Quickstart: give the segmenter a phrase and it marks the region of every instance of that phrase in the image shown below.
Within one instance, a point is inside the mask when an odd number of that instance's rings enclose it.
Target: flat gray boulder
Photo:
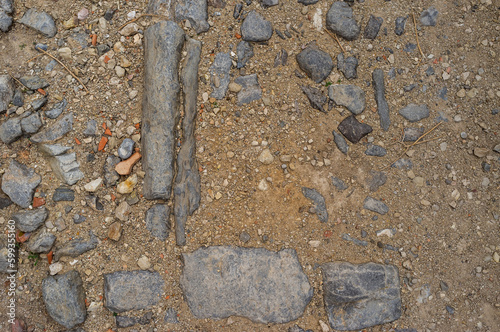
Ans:
[[[330,99],[334,101],[338,105],[346,107],[353,114],[357,115],[362,113],[366,106],[365,95],[364,91],[360,88],[356,86],[352,85],[343,85],[337,84],[329,86],[329,90],[328,92]]]
[[[192,253],[183,254],[184,267],[180,280],[180,284],[192,313],[198,318],[221,319],[233,316],[242,316],[259,323],[285,323],[296,319],[302,315],[313,294],[313,290],[299,262],[296,251],[292,249],[285,249],[278,252],[269,251],[263,248],[246,248],[226,246],[212,246],[198,249]]]
[[[40,12],[32,8],[28,10],[18,22],[31,28],[41,33],[47,37],[51,38],[55,36],[57,32],[56,26],[52,16],[45,12]]]
[[[9,118],[7,121],[3,122],[0,126],[0,139],[3,143],[8,144],[12,143],[18,139],[22,136],[22,130],[21,119],[18,117],[14,118]]]
[[[3,192],[8,195],[11,201],[24,208],[28,208],[32,202],[35,188],[41,183],[41,176],[35,172],[33,168],[30,168],[25,165],[20,163],[15,160],[11,160],[9,166],[3,176],[1,186]]]
[[[334,330],[359,330],[369,327],[394,321],[401,317],[401,301],[400,294],[399,273],[396,266],[371,263],[355,265],[345,262],[333,262],[322,265],[324,302],[330,325]]]
[[[104,274],[104,287],[105,307],[111,311],[117,313],[121,313],[126,311],[147,309],[157,304],[163,291],[164,282],[158,272],[153,272],[147,271],[138,270],[134,271],[120,271]]]
[[[146,221],[146,227],[150,232],[153,237],[157,238],[162,241],[164,241],[168,238],[171,227],[170,220],[170,207],[164,204],[156,204],[146,211],[145,219]]]

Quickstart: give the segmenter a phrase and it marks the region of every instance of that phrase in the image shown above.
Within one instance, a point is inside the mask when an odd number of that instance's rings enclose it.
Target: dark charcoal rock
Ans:
[[[176,23],[169,21],[162,21],[149,27],[145,32],[144,71],[144,93],[142,107],[142,134],[141,138],[143,155],[142,160],[143,169],[145,173],[143,188],[143,194],[146,199],[169,199],[171,195],[174,169],[176,142],[176,127],[179,121],[180,113],[179,105],[180,91],[179,76],[178,72],[182,48],[185,41],[185,35],[183,31]]]
[[[48,314],[58,323],[69,329],[84,322],[87,314],[85,303],[86,296],[82,280],[79,274],[75,269],[65,274],[47,277],[42,282],[42,294],[46,309]]]
[[[54,257],[55,261],[58,261],[60,257],[67,256],[72,257],[76,257],[88,251],[95,249],[98,245],[99,241],[92,231],[89,231],[90,238],[87,242],[84,238],[79,238],[73,239],[69,241],[62,245],[62,247],[56,249]]]
[[[385,204],[381,201],[375,199],[369,196],[368,195],[364,201],[363,208],[380,214],[385,215],[389,210],[389,209],[386,204]]]
[[[32,114],[28,116],[21,119],[21,127],[23,132],[29,134],[33,134],[35,133],[41,128],[42,124],[40,116],[38,113],[32,113]]]
[[[353,79],[357,78],[357,74],[358,60],[354,56],[350,56],[346,58],[345,58],[343,53],[340,53],[337,57],[337,69],[343,73],[346,79]]]
[[[405,169],[409,170],[410,169],[411,169],[413,165],[410,159],[402,158],[398,160],[391,165],[392,168]]]
[[[49,252],[56,239],[56,237],[54,234],[50,233],[44,228],[44,229],[33,236],[30,237],[28,244],[28,248],[30,252],[37,253],[45,253]]]
[[[428,117],[429,117],[430,113],[429,109],[426,104],[419,105],[413,104],[409,104],[409,105],[399,111],[399,114],[409,121],[412,122],[416,122]]]
[[[437,18],[439,13],[435,8],[431,6],[431,7],[425,10],[421,13],[420,20],[421,24],[425,26],[435,26],[437,22]]]
[[[276,56],[274,60],[274,66],[275,68],[281,65],[284,66],[286,65],[288,57],[288,53],[285,49],[281,49]]]
[[[67,100],[64,98],[63,100],[53,105],[52,109],[49,110],[44,112],[45,116],[46,116],[51,119],[54,119],[58,117],[66,108],[67,104]]]
[[[319,0],[298,0],[298,3],[300,3],[307,6],[308,5],[316,4]]]
[[[132,139],[128,138],[125,138],[118,149],[118,154],[121,159],[128,159],[132,154],[134,150],[134,147],[135,143]]]
[[[16,89],[12,100],[12,104],[16,106],[21,107],[24,105],[24,96],[21,90],[20,89]],[[0,107],[0,113],[1,111],[1,105]]]
[[[28,208],[31,204],[35,188],[41,183],[41,176],[34,171],[33,169],[21,164],[15,160],[11,160],[8,168],[3,175],[1,186],[3,192],[16,204],[24,208]]]
[[[372,144],[369,144],[367,147],[366,151],[365,149],[365,154],[369,156],[373,156],[382,157],[386,155],[387,153],[386,149],[380,146]]]
[[[86,217],[82,215],[78,214],[75,214],[73,217],[73,222],[76,224],[80,224],[84,222],[85,220],[86,222]]]
[[[375,93],[375,98],[377,105],[377,109],[380,119],[380,125],[383,130],[386,131],[389,129],[390,124],[389,111],[389,107],[385,97],[385,91],[384,74],[381,69],[375,69],[372,74],[373,81]]]
[[[234,9],[233,14],[233,18],[236,19],[238,19],[240,16],[243,8],[243,4],[239,3],[236,3]]]
[[[303,272],[295,250],[291,249],[285,249],[278,252],[272,252],[262,248],[247,248],[224,246],[213,246],[199,249],[190,254],[182,253],[184,265],[183,272],[180,279],[180,284],[189,307],[196,318],[222,319],[231,316],[242,316],[259,323],[285,323],[296,319],[302,315],[313,294],[313,290],[306,276]]]
[[[23,16],[18,22],[27,26],[41,33],[47,37],[51,38],[55,36],[57,32],[57,28],[53,19],[50,15],[45,12],[40,12],[32,8],[27,10]]]
[[[47,103],[48,99],[47,97],[43,97],[35,100],[31,103],[31,105],[33,109],[33,111],[37,111],[41,108]]]
[[[50,85],[46,80],[37,76],[25,76],[20,78],[21,83],[25,86],[32,90],[44,89]]]
[[[56,188],[52,198],[54,202],[65,201],[74,201],[75,197],[74,191],[72,189],[65,187],[58,187],[60,188]]]
[[[367,246],[368,244],[368,242],[354,238],[349,235],[345,233],[341,236],[342,239],[353,243],[356,245],[361,246]]]
[[[336,177],[332,176],[331,179],[332,179],[332,183],[336,188],[337,190],[342,191],[343,191],[348,188],[348,184],[347,186],[344,181]]]
[[[385,265],[370,263],[355,265],[345,262],[335,262],[322,264],[324,301],[330,325],[334,330],[358,330],[396,320],[401,316],[401,304],[399,278],[399,273],[397,267],[393,265]]]
[[[43,206],[36,209],[30,210],[20,211],[12,215],[11,219],[16,222],[16,228],[23,232],[32,232],[39,228],[43,224],[46,219],[48,215],[48,210]]]
[[[120,158],[116,156],[112,155],[109,155],[106,160],[106,161],[104,165],[104,183],[106,186],[108,188],[117,184],[118,180],[120,179],[120,175],[115,171],[115,166],[120,162]]]
[[[342,153],[347,154],[349,147],[344,137],[338,133],[334,130],[332,132],[334,137],[334,141],[339,149]]]
[[[111,311],[117,313],[133,310],[140,310],[149,308],[157,304],[163,291],[164,282],[159,273],[147,271],[138,270],[136,271],[119,271],[102,275],[104,278],[104,287],[105,307]]]
[[[376,191],[387,182],[387,176],[384,172],[378,171],[370,171],[370,175],[367,179],[367,184],[368,188],[371,192],[375,192]]]
[[[279,1],[280,0],[260,0],[262,7],[265,8],[278,5]]]
[[[326,27],[333,32],[337,34],[347,40],[353,40],[358,37],[360,32],[360,28],[353,17],[353,11],[346,2],[341,1],[337,1],[332,4],[326,16]]]
[[[168,238],[169,232],[171,227],[170,222],[170,209],[167,205],[161,204],[156,204],[147,210],[145,218],[146,222],[146,228],[150,231],[152,236],[164,241]]]
[[[366,124],[360,122],[352,115],[343,120],[338,126],[338,130],[352,143],[358,143],[361,138],[372,132],[372,127]]]
[[[257,74],[253,74],[236,78],[234,82],[242,86],[242,89],[238,93],[237,97],[239,106],[243,105],[262,98],[262,91],[258,81]]]
[[[328,113],[327,112],[323,107],[323,105],[327,103],[328,99],[322,92],[322,91],[316,88],[309,86],[300,86],[300,87],[304,93],[305,93],[309,100],[311,106],[316,109],[324,113]]]
[[[177,22],[184,20],[189,20],[192,26],[198,34],[204,32],[208,31],[209,25],[207,21],[208,17],[207,0],[178,0],[175,9],[175,18]]]
[[[238,59],[237,66],[238,69],[243,68],[250,59],[254,56],[253,47],[251,43],[244,41],[242,41],[238,43],[237,48],[237,55]]]
[[[1,192],[0,194],[0,209],[4,209],[13,204],[13,202],[6,196],[4,196]]]
[[[300,69],[304,71],[314,82],[319,83],[328,77],[333,68],[333,62],[329,54],[319,49],[315,42],[311,42],[304,50],[297,54],[296,59]]]
[[[357,115],[362,113],[365,108],[366,104],[365,99],[365,95],[364,91],[360,88],[356,86],[352,85],[339,85],[338,84],[329,86],[329,95],[330,99],[334,101],[338,105],[344,106],[352,113]]]
[[[425,72],[427,76],[431,76],[435,74],[435,71],[433,67],[429,65]]]
[[[0,125],[0,138],[5,144],[9,144],[15,141],[21,137],[22,135],[21,119],[19,118],[11,118],[6,121],[1,124],[3,125]]]
[[[174,324],[180,323],[179,322],[177,315],[177,312],[174,308],[170,308],[168,309],[167,310],[164,319],[165,323]]]
[[[104,17],[107,21],[111,21],[113,18],[114,14],[116,11],[116,9],[110,8],[111,9],[107,9],[104,15]]]
[[[9,75],[0,75],[0,113],[1,113],[7,110],[10,102],[12,101],[14,94],[14,85]],[[0,8],[0,12],[1,14],[1,10]]]
[[[108,52],[110,49],[111,48],[107,45],[105,44],[101,44],[97,46],[97,51],[99,56],[101,56]]]
[[[224,98],[228,89],[228,86],[230,82],[230,75],[229,75],[232,64],[232,61],[229,53],[217,53],[214,61],[212,65],[209,69],[211,76],[211,86],[213,90],[210,96],[219,100]]]
[[[319,220],[324,223],[328,222],[328,213],[324,197],[316,190],[312,188],[302,187],[302,192],[305,197],[309,199],[314,203],[314,207]]]
[[[243,41],[257,42],[261,42],[269,40],[272,36],[273,32],[272,24],[259,14],[253,10],[246,16],[241,26],[241,33]]]
[[[383,18],[370,15],[370,17],[364,31],[364,36],[367,40],[368,39],[374,40],[376,38],[383,23]]]
[[[405,29],[406,22],[408,18],[408,16],[404,16],[406,17],[397,17],[395,21],[395,34],[399,36],[400,36],[404,33]]]
[[[423,135],[425,128],[423,127],[418,128],[414,128],[410,127],[411,128],[404,128],[403,141],[408,142],[413,142],[419,139],[420,136]]]
[[[45,129],[31,137],[31,141],[36,143],[40,143],[58,140],[62,137],[67,133],[72,130],[73,118],[73,113],[69,113],[63,117],[55,123],[50,127]]]

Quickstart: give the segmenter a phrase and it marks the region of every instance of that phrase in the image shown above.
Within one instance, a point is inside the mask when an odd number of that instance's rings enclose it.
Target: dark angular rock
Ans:
[[[177,22],[184,20],[189,20],[192,26],[195,30],[197,34],[208,31],[209,27],[207,20],[208,16],[207,5],[207,0],[178,0],[175,9],[175,18]]]
[[[355,265],[345,262],[335,262],[322,264],[324,301],[330,325],[334,330],[358,330],[396,320],[401,316],[401,304],[399,278],[399,273],[397,267],[393,265],[385,265],[370,263]]]
[[[179,322],[177,315],[177,312],[174,308],[170,308],[168,309],[167,310],[164,319],[165,323],[174,324],[180,323]]]
[[[399,111],[399,114],[409,121],[412,122],[416,122],[428,117],[429,117],[430,113],[429,108],[424,104],[419,105],[413,104],[409,104],[409,105]]]
[[[251,43],[244,41],[242,41],[238,43],[237,48],[237,55],[238,59],[237,66],[238,69],[243,68],[250,59],[254,56],[253,47]]]
[[[243,4],[239,3],[238,3],[234,5],[233,17],[234,19],[238,19],[240,16],[243,8]]]
[[[146,222],[146,227],[150,232],[152,236],[164,241],[168,238],[169,232],[171,227],[170,222],[170,209],[167,205],[161,204],[156,204],[147,210],[145,218]]]
[[[272,24],[268,21],[256,11],[252,10],[248,14],[243,21],[241,28],[241,33],[243,41],[258,42],[263,42],[268,40],[272,37],[273,31]]]
[[[387,153],[386,149],[380,146],[372,144],[369,144],[367,147],[366,151],[365,149],[365,154],[369,156],[373,156],[382,157],[386,155]]]
[[[243,105],[262,98],[262,91],[259,84],[257,74],[253,74],[236,78],[234,82],[242,86],[242,89],[238,93],[237,97],[239,106]]]
[[[108,188],[117,184],[118,180],[120,179],[120,175],[115,171],[115,166],[120,162],[120,158],[116,156],[112,155],[109,155],[106,160],[106,161],[104,165],[104,183],[106,186]]]
[[[300,3],[307,6],[310,5],[315,4],[320,0],[298,0],[298,3]]]
[[[16,106],[21,107],[24,105],[24,96],[21,90],[20,89],[16,89],[12,100],[12,104]],[[0,113],[1,111],[1,105],[0,107]]]
[[[9,75],[0,75],[0,113],[1,113],[7,110],[10,102],[12,101],[14,94],[14,85],[12,80]],[[1,13],[1,8],[0,11]]]
[[[113,18],[114,14],[116,11],[116,9],[110,8],[111,9],[107,9],[104,15],[104,17],[107,21],[111,21]]]
[[[116,325],[119,328],[125,328],[133,326],[137,324],[137,318],[133,317],[125,316],[117,316],[115,317]]]
[[[73,118],[73,113],[69,113],[63,117],[51,126],[39,132],[31,137],[31,141],[37,143],[41,143],[58,140],[62,137],[67,133],[72,130]]]
[[[13,202],[6,196],[2,194],[4,193],[0,193],[0,209],[4,209],[13,204]]]
[[[350,56],[346,58],[345,58],[343,53],[340,53],[337,57],[337,69],[343,73],[346,79],[353,79],[357,78],[357,74],[358,60],[354,56]]]
[[[328,222],[328,213],[324,197],[316,190],[312,188],[302,187],[302,192],[305,197],[309,199],[314,203],[314,207],[319,220],[324,223]]]
[[[54,202],[65,201],[74,201],[75,197],[74,191],[72,189],[65,187],[58,187],[60,188],[56,188],[52,198]]]
[[[79,224],[83,223],[86,219],[86,217],[82,215],[78,214],[75,214],[73,217],[73,221],[75,224]]]
[[[28,208],[32,202],[34,191],[41,181],[41,176],[35,172],[33,168],[29,168],[15,160],[11,160],[8,168],[5,172],[2,178],[1,188],[4,193],[7,194],[12,201],[23,208]]]
[[[97,51],[99,56],[101,56],[108,52],[110,49],[110,47],[106,44],[99,44],[101,45],[97,45]]]
[[[40,116],[38,113],[32,113],[32,114],[28,116],[21,119],[21,127],[23,132],[29,134],[33,134],[35,133],[41,128],[42,124]]]
[[[368,39],[374,40],[376,38],[383,23],[383,18],[370,15],[370,17],[364,31],[364,36],[367,40]]]
[[[334,130],[332,132],[334,137],[334,141],[341,152],[347,155],[347,153],[349,149],[349,147],[344,137],[338,133]]]
[[[197,249],[192,253],[182,253],[184,265],[183,272],[180,279],[180,284],[189,307],[196,318],[222,319],[231,316],[242,316],[259,323],[285,323],[296,319],[303,314],[305,308],[313,296],[313,290],[306,276],[303,272],[295,250],[291,249],[285,249],[278,252],[272,252],[262,248],[247,248],[224,246],[216,246]]]
[[[398,160],[391,165],[392,168],[405,169],[411,169],[413,165],[411,161],[412,160],[410,160],[406,158],[402,158]]]
[[[329,86],[329,98],[337,104],[345,107],[352,113],[356,115],[361,114],[365,108],[366,104],[365,99],[365,95],[364,91],[360,88],[356,86],[352,85],[342,85],[337,84]]]
[[[82,238],[76,238],[69,241],[62,245],[62,247],[56,249],[54,257],[54,260],[57,261],[62,257],[67,256],[72,257],[76,257],[88,251],[95,249],[98,245],[99,241],[92,231],[89,232],[90,237],[88,241]]]
[[[367,184],[368,188],[371,192],[375,192],[376,191],[387,182],[387,176],[384,172],[378,171],[370,171],[370,176],[367,180]]]
[[[375,93],[375,100],[377,104],[377,110],[379,115],[381,128],[386,132],[389,128],[390,124],[389,111],[389,107],[385,97],[385,91],[384,74],[381,69],[375,69],[372,74],[373,81]]]
[[[337,1],[332,4],[326,16],[326,27],[333,32],[337,34],[347,40],[353,40],[358,37],[360,32],[360,28],[353,17],[353,11],[346,2],[341,1]]]
[[[269,8],[267,7],[275,6],[279,4],[279,0],[260,0],[261,4],[263,8]]]
[[[422,25],[427,26],[435,26],[437,22],[437,19],[439,12],[432,6],[422,12],[420,17],[420,21]]]
[[[37,99],[31,103],[31,105],[34,111],[37,111],[41,108],[47,103],[48,99],[47,97],[45,97]]]
[[[49,252],[56,239],[56,237],[54,234],[50,233],[44,228],[44,229],[33,236],[30,237],[28,244],[28,248],[30,252],[37,253],[45,253]]]
[[[57,103],[52,106],[52,109],[49,110],[44,112],[45,116],[46,116],[51,119],[54,119],[58,117],[66,108],[67,104],[67,100],[64,98],[63,100]]]
[[[338,126],[338,130],[352,143],[358,143],[361,138],[372,132],[372,127],[366,124],[360,122],[352,115],[343,120]]]
[[[85,292],[82,280],[79,274],[75,269],[65,274],[47,277],[42,282],[42,294],[46,309],[48,314],[58,323],[69,329],[84,322],[87,314],[85,303]]]
[[[145,174],[143,188],[143,194],[146,199],[169,199],[171,194],[174,171],[176,141],[176,128],[180,115],[179,103],[180,93],[179,77],[178,72],[182,49],[185,39],[184,31],[175,23],[170,21],[162,21],[149,27],[145,33],[145,49],[144,90],[142,108],[142,163]]]
[[[348,184],[347,186],[344,181],[336,177],[332,176],[331,179],[332,179],[332,183],[336,188],[337,190],[342,191],[343,191],[348,188]]]
[[[380,214],[385,215],[389,210],[389,209],[386,204],[385,204],[381,201],[375,199],[369,196],[367,196],[364,201],[363,206],[363,208]]]
[[[16,222],[16,228],[25,233],[32,232],[38,229],[45,221],[48,215],[48,210],[43,206],[37,209],[20,211],[12,215],[11,219]]]
[[[224,98],[228,89],[228,86],[230,82],[230,77],[229,73],[232,65],[232,61],[229,53],[221,53],[216,53],[215,59],[212,65],[209,69],[211,76],[211,86],[213,90],[210,96],[219,100]]]
[[[319,49],[315,42],[311,42],[304,50],[297,54],[296,59],[300,69],[304,71],[314,82],[319,83],[328,77],[333,68],[333,62],[329,54]]]
[[[416,50],[417,46],[416,44],[411,43],[407,43],[403,49],[403,51],[408,52],[406,53],[410,53]]]
[[[3,122],[0,126],[0,138],[5,144],[9,144],[15,141],[22,136],[21,118],[9,118],[7,121]]]
[[[403,141],[408,142],[413,142],[417,140],[422,135],[423,135],[425,129],[424,127],[416,128],[408,127],[410,128],[404,128]]]
[[[305,93],[309,100],[311,106],[316,109],[324,113],[328,113],[327,112],[323,107],[323,106],[328,100],[326,96],[319,89],[309,86],[300,86],[300,87],[304,93]]]
[[[21,19],[17,21],[41,33],[47,37],[51,38],[55,36],[57,32],[57,28],[53,19],[50,15],[45,12],[40,12],[35,9],[29,8],[25,13]]]
[[[395,34],[399,36],[400,36],[404,33],[405,29],[406,22],[408,18],[408,16],[404,16],[406,17],[397,17],[395,21]]]
[[[49,86],[50,84],[44,79],[37,76],[25,76],[20,78],[21,83],[25,86],[32,90],[43,89]]]
[[[138,270],[136,271],[120,271],[109,273],[103,275],[104,281],[104,287],[105,307],[109,310],[116,313],[120,313],[132,310],[140,310],[149,308],[157,304],[163,291],[164,281],[158,272],[154,272]]]
[[[118,149],[118,154],[121,159],[128,159],[132,154],[134,150],[134,147],[135,143],[132,139],[128,138],[125,138]]]

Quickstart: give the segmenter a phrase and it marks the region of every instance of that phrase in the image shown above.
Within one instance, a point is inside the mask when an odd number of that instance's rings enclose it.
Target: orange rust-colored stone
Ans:
[[[141,158],[141,154],[139,152],[135,152],[131,157],[117,164],[115,167],[116,172],[121,175],[127,175],[131,173],[132,168],[135,164]]]
[[[108,138],[106,136],[102,136],[101,140],[98,146],[98,151],[103,151],[108,141]]]
[[[34,196],[33,201],[32,205],[34,209],[35,208],[45,205],[45,199],[40,197],[35,197]]]

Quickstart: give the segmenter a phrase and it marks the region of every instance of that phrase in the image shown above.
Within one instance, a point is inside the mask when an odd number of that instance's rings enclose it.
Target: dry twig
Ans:
[[[414,24],[415,30],[416,40],[418,48],[423,59],[424,58],[425,60],[425,57],[424,53],[423,53],[419,43],[417,27],[416,22],[415,16],[414,15],[412,11],[412,16]]]
[[[28,63],[36,59],[42,55],[44,54],[39,54],[37,55],[36,56],[32,58],[25,62],[27,62]]]
[[[143,17],[156,17],[166,19],[168,20],[168,17],[162,15],[154,14],[142,14],[137,17],[125,23],[118,28],[118,30],[120,30],[127,25],[137,21]]]
[[[38,51],[39,51],[55,60],[56,61],[66,69],[79,83],[83,86],[87,93],[89,91],[83,82],[70,70],[67,66],[54,56],[40,48],[34,48]]]
[[[336,40],[341,49],[344,54],[345,52],[345,51],[340,42],[337,36],[335,36],[337,35],[330,32],[330,31],[325,28],[324,29],[330,36]]]
[[[30,89],[26,86],[20,81],[12,75],[9,73],[8,73],[10,77],[16,81],[17,83],[21,85],[28,90],[32,90]]]

